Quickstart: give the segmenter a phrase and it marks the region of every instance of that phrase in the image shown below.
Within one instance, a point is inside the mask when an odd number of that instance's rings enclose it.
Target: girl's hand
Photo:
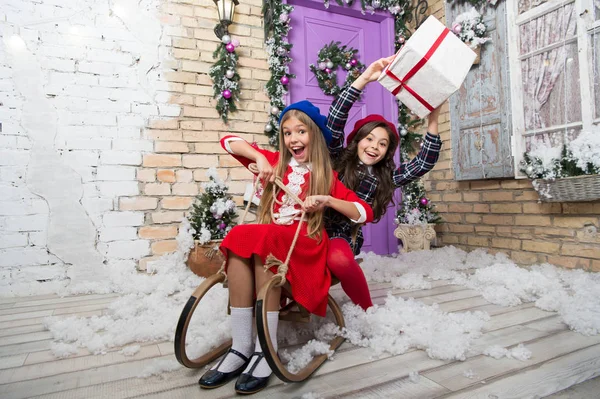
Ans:
[[[352,86],[358,89],[362,90],[366,84],[371,82],[377,80],[380,76],[385,67],[391,63],[394,58],[394,54],[392,56],[384,58],[379,59],[370,64],[367,68],[355,81],[356,84],[353,83]]]
[[[303,205],[303,209],[307,212],[314,212],[322,210],[329,204],[331,197],[327,195],[313,195],[315,196],[310,196],[306,198]]]
[[[256,158],[256,164],[258,171],[258,177],[261,181],[266,182],[272,182],[275,180],[274,169],[265,157],[261,155],[261,156]]]

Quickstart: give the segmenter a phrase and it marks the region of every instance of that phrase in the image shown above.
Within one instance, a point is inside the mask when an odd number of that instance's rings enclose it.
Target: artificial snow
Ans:
[[[519,344],[518,346],[512,349],[508,352],[506,356],[510,358],[516,359],[521,361],[525,361],[531,358],[532,352],[522,344]]]
[[[294,374],[298,372],[308,365],[312,359],[316,356],[324,354],[329,357],[333,355],[334,351],[330,350],[328,343],[316,340],[310,340],[309,342],[300,348],[294,351],[290,354],[285,349],[281,354],[281,360],[286,363],[286,367],[289,372]]]
[[[484,355],[492,357],[496,359],[500,359],[504,357],[511,359],[516,359],[521,361],[525,361],[531,358],[532,352],[522,344],[520,344],[510,350],[505,348],[498,345],[494,345],[487,348],[482,352]]]
[[[472,369],[468,369],[463,372],[463,376],[470,379],[473,379],[477,377],[477,375]]]
[[[548,264],[520,268],[503,254],[491,255],[480,249],[469,253],[450,246],[434,250],[415,252],[385,258],[371,253],[363,254],[363,269],[369,281],[391,283],[393,287],[408,290],[428,289],[434,281],[443,280],[475,290],[490,302],[503,306],[513,306],[530,302],[541,309],[557,313],[571,329],[585,335],[598,335],[600,327],[600,275],[580,270],[561,269]],[[131,356],[138,352],[141,343],[172,342],[180,313],[191,294],[203,279],[190,272],[184,261],[194,242],[189,224],[185,220],[180,228],[178,252],[166,255],[148,265],[148,274],[137,273],[134,269],[111,264],[110,281],[88,283],[66,288],[62,294],[111,292],[121,294],[99,316],[83,317],[51,317],[44,321],[54,338],[51,351],[59,358],[79,353],[83,347],[93,354],[103,354],[120,347],[122,355]],[[343,336],[348,342],[368,349],[371,357],[402,354],[419,348],[432,358],[446,360],[464,360],[481,335],[490,317],[484,312],[466,312],[448,313],[441,310],[437,304],[428,305],[414,298],[388,295],[383,304],[375,305],[366,312],[351,303],[341,290],[333,290],[332,294],[342,307],[346,326],[340,330],[333,322],[331,315],[326,318],[312,317],[309,324],[281,322],[278,332],[279,347],[292,346],[299,348],[289,354],[283,349],[281,356],[290,371],[302,369],[316,354],[332,355],[327,342],[337,335]],[[190,358],[200,356],[230,337],[229,318],[226,313],[228,290],[218,285],[209,291],[197,308],[189,326],[187,338],[187,353]],[[531,352],[522,345],[509,349],[489,346],[483,353],[497,359],[505,357],[523,361],[531,357]],[[178,367],[177,362],[161,359],[139,374],[145,377],[170,371]],[[408,375],[411,382],[419,376],[416,372]]]
[[[154,359],[151,364],[145,367],[137,376],[139,378],[146,378],[150,377],[154,375],[160,375],[166,372],[174,371],[182,367],[176,360],[172,359]]]
[[[61,342],[53,342],[51,345],[51,350],[54,355],[58,358],[64,358],[78,353],[78,349],[77,345]]]
[[[505,348],[498,345],[494,345],[482,350],[484,355],[492,357],[496,359],[500,359],[508,355],[509,351]]]
[[[418,383],[420,379],[420,376],[418,371],[410,371],[408,377],[409,377],[409,381],[413,383]]]
[[[432,358],[446,360],[454,359],[459,360],[466,360],[466,354],[474,339],[480,337],[482,329],[489,316],[482,312],[447,313],[440,310],[437,304],[429,306],[411,298],[405,300],[399,297],[394,297],[389,293],[384,305],[376,305],[364,312],[361,308],[350,303],[346,303],[342,306],[346,325],[339,334],[355,345],[370,348],[375,356],[380,356],[387,353],[395,355],[406,353],[409,349],[423,349]]]
[[[140,351],[141,347],[140,345],[133,345],[125,347],[119,352],[125,356],[133,356]]]
[[[102,316],[82,317],[73,316],[66,318],[52,317],[46,318],[44,322],[56,341],[76,347],[83,348],[94,354],[105,354],[111,348],[120,347],[136,343],[173,341],[176,326],[180,313],[191,294],[203,279],[193,274],[183,262],[193,244],[189,223],[183,221],[178,238],[180,250],[176,253],[165,255],[157,261],[148,264],[148,274],[139,273],[134,270],[115,269],[111,275],[111,280],[106,282],[96,282],[87,286],[91,292],[116,292],[123,295],[110,303]],[[193,357],[202,354],[230,337],[229,319],[226,313],[228,293],[223,287],[217,286],[207,294],[193,316],[188,331],[188,356]],[[65,348],[53,346],[52,351],[58,356],[63,355]],[[224,309],[214,313],[213,309]]]

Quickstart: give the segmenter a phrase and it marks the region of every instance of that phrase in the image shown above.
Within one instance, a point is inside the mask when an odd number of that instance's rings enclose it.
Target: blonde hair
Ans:
[[[284,144],[283,131],[283,124],[292,117],[294,117],[307,126],[310,142],[310,150],[308,160],[311,164],[311,172],[308,190],[300,194],[300,199],[303,200],[312,195],[329,195],[334,180],[331,161],[325,140],[320,129],[310,117],[301,111],[292,109],[285,113],[280,123],[279,136],[279,150],[280,156],[279,161],[275,167],[275,176],[282,179],[286,171],[291,159],[291,154]],[[273,184],[267,184],[261,198],[259,217],[259,223],[266,224],[271,223],[271,211],[273,204]],[[323,211],[319,212],[312,212],[306,214],[308,229],[308,236],[315,239],[320,240],[323,227]]]

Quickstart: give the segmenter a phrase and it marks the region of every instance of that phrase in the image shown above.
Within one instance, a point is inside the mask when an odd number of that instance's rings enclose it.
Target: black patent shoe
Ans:
[[[239,376],[235,385],[235,390],[237,394],[247,395],[256,393],[264,389],[267,385],[271,375],[264,377],[256,377],[252,375],[252,374],[257,366],[264,357],[264,353],[260,352],[255,352],[252,357],[256,356],[258,357],[252,366],[248,373],[243,373]]]
[[[199,383],[200,387],[206,389],[212,389],[220,387],[226,384],[242,373],[247,366],[249,361],[248,357],[233,349],[230,349],[223,357],[215,368],[208,371],[200,378]],[[245,361],[238,369],[230,372],[220,372],[218,369],[229,354],[230,353],[236,355]]]

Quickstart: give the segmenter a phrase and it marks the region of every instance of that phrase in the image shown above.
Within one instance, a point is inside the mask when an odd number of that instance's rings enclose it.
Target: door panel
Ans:
[[[342,7],[332,4],[327,11],[321,1],[287,1],[295,7],[291,15],[292,27],[288,40],[294,45],[291,52],[290,72],[297,76],[289,86],[289,103],[307,99],[317,106],[326,115],[333,100],[332,96],[325,95],[320,89],[313,73],[309,68],[310,63],[316,64],[319,50],[325,45],[336,41],[358,50],[357,57],[363,64],[367,65],[379,58],[393,54],[394,50],[394,31],[393,20],[389,13],[380,12],[373,15],[362,15],[358,1],[351,7]],[[397,121],[397,104],[393,96],[379,84],[371,83],[366,89],[362,97],[350,111],[345,133],[350,133],[356,121],[372,113],[382,114],[391,121]],[[398,240],[393,236],[394,224],[394,210],[393,206],[380,222],[362,227],[365,240],[362,251],[373,251],[379,254],[386,254],[397,252]],[[342,85],[346,77],[346,71],[339,67],[338,71],[338,85]]]
[[[484,21],[487,27],[487,35],[492,39],[482,47],[480,64],[472,67],[460,89],[450,99],[451,130],[452,142],[453,166],[456,180],[488,179],[514,176],[513,160],[510,141],[511,129],[507,50],[506,45],[506,24],[505,3],[501,2],[494,8],[490,8],[484,16]],[[472,6],[468,4],[457,4],[453,2],[446,5],[446,19],[449,25],[460,14]]]

